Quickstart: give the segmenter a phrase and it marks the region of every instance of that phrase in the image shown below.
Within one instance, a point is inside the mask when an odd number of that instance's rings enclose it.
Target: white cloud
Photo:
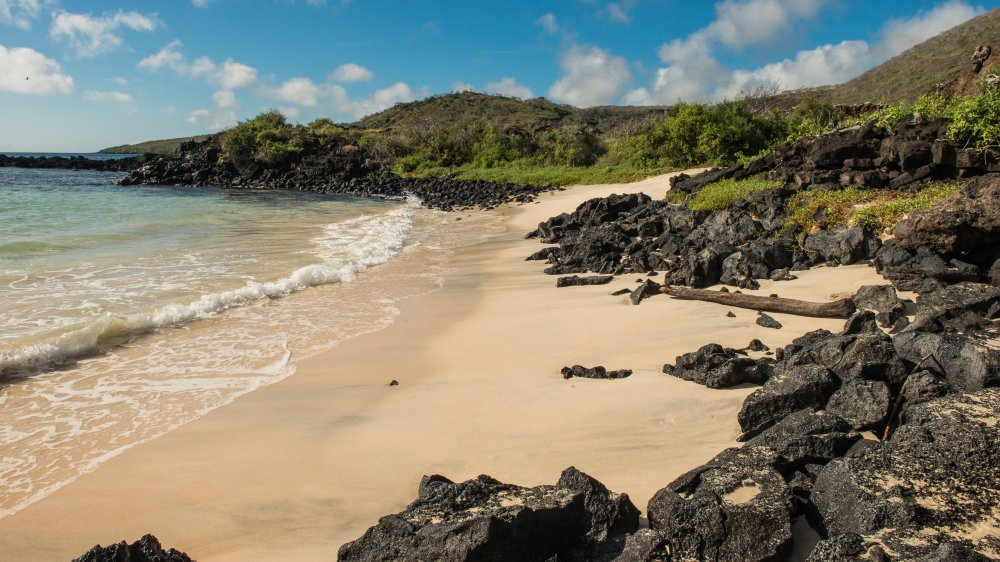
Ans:
[[[92,57],[115,50],[121,45],[122,39],[118,31],[121,27],[141,32],[152,31],[157,25],[155,17],[143,15],[137,12],[125,12],[120,10],[113,14],[97,17],[86,14],[79,14],[62,11],[55,12],[50,28],[50,36],[55,40],[65,40],[75,51],[77,57]]]
[[[882,29],[882,38],[879,45],[880,55],[886,58],[890,58],[944,31],[962,23],[983,12],[982,7],[973,7],[962,1],[950,1],[907,20],[892,19]]]
[[[626,24],[630,24],[632,20],[630,12],[634,3],[632,0],[621,0],[623,1],[609,3],[606,7],[608,18],[616,22]]]
[[[873,44],[860,40],[829,44],[798,52],[792,57],[753,69],[725,69],[715,57],[712,49],[720,45],[730,48],[765,45],[773,42],[798,22],[816,16],[828,0],[727,0],[716,4],[717,20],[683,39],[677,39],[661,46],[659,56],[665,66],[658,69],[650,85],[632,91],[624,98],[628,104],[670,104],[680,101],[708,101],[738,96],[742,92],[766,84],[775,84],[783,90],[840,83],[851,79],[909,48],[982,12],[963,1],[952,0],[908,19],[888,21],[882,28],[879,40]]]
[[[123,77],[115,77],[110,79],[110,81],[114,82],[116,84],[123,86],[128,84],[128,79],[127,79]]]
[[[17,93],[46,95],[59,94],[68,94],[73,91],[74,83],[73,78],[62,73],[60,65],[55,61],[30,48],[7,48],[0,44],[0,89]]]
[[[196,7],[202,8],[206,8],[208,5],[210,0],[192,0],[192,4]]]
[[[126,93],[115,91],[100,91],[88,90],[83,92],[82,96],[84,100],[98,102],[110,102],[126,104],[132,104],[133,100],[132,96]]]
[[[453,92],[462,92],[475,91],[473,85],[469,83],[461,81],[457,81],[452,83],[451,87]]]
[[[161,112],[162,112],[167,115],[173,115],[176,113],[176,109],[173,105],[169,105],[161,108]]]
[[[555,15],[550,12],[539,17],[535,22],[535,24],[541,26],[546,33],[554,34],[558,32],[560,28]]]
[[[196,124],[202,121],[211,115],[211,112],[207,109],[198,109],[189,113],[185,120],[189,123]]]
[[[231,59],[227,59],[223,64],[219,81],[224,88],[229,89],[236,89],[251,86],[256,84],[258,79],[256,69],[245,64],[236,62]]]
[[[31,26],[33,20],[37,19],[43,7],[44,2],[40,0],[0,0],[0,22],[11,25],[23,30],[30,30]]]
[[[330,75],[331,80],[338,82],[344,82],[349,83],[354,82],[367,81],[372,79],[374,75],[369,69],[354,63],[349,63],[338,66]]]
[[[288,119],[294,119],[300,116],[301,110],[297,107],[283,107],[278,108],[279,113],[280,113]]]
[[[143,58],[138,64],[138,68],[150,71],[158,71],[165,67],[171,69],[180,74],[185,72],[186,67],[183,56],[179,49],[182,45],[181,41],[175,39],[154,54]]]
[[[356,119],[391,107],[399,103],[413,101],[416,96],[412,89],[404,82],[397,82],[383,89],[376,90],[370,97],[355,101],[349,101],[347,109]],[[334,90],[336,96],[339,97],[344,88],[337,87],[341,90]]]
[[[716,18],[707,28],[708,35],[727,46],[736,48],[752,45],[767,45],[786,35],[799,21],[815,17],[824,6],[830,4],[830,0],[725,0],[715,5]]]
[[[221,109],[234,109],[237,105],[234,91],[228,90],[220,90],[213,93],[212,98],[216,106]]]
[[[582,46],[574,44],[560,56],[560,66],[564,75],[551,86],[548,92],[549,96],[579,107],[611,104],[631,85],[632,77],[628,63],[623,57],[612,56],[608,51],[592,46]]]
[[[533,92],[526,86],[519,83],[513,77],[503,77],[501,80],[484,84],[484,91],[490,93],[525,99],[534,97]]]
[[[287,80],[277,88],[273,89],[270,93],[275,99],[302,106],[313,107],[318,104],[318,98],[322,91],[321,87],[308,78],[298,77]]]
[[[154,54],[144,58],[136,65],[141,69],[154,72],[167,68],[184,77],[205,79],[209,84],[218,86],[226,90],[231,90],[250,87],[259,85],[258,73],[256,69],[248,65],[228,59],[220,66],[208,56],[202,56],[189,63],[181,51],[182,43],[178,40],[173,40]]]
[[[126,93],[117,91],[101,91],[87,90],[82,93],[82,98],[87,101],[102,103],[107,103],[116,104],[122,106],[129,114],[133,114],[137,112],[132,96]]]

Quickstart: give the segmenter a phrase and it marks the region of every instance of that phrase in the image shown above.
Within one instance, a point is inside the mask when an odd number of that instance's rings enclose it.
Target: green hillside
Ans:
[[[971,71],[970,58],[978,45],[992,45],[994,51],[987,63],[988,68],[1000,57],[1000,9],[994,9],[911,48],[877,67],[846,83],[821,92],[820,96],[831,102],[842,104],[876,103],[884,101],[914,100],[922,94],[932,91],[937,84],[951,84]]]
[[[182,143],[189,141],[203,141],[212,135],[196,135],[198,136],[185,137],[170,139],[156,140],[135,144],[129,144],[106,148],[99,151],[100,153],[117,154],[149,154],[172,155],[176,154],[179,147]]]
[[[504,129],[514,128],[532,131],[548,127],[566,125],[583,125],[595,128],[606,134],[629,131],[639,125],[644,125],[665,112],[665,108],[659,107],[603,106],[583,109],[564,104],[557,104],[542,98],[523,100],[509,97],[472,92],[463,92],[434,96],[423,100],[401,104],[361,119],[354,125],[366,129],[389,129],[393,130],[422,129],[439,127],[452,128],[474,121],[481,123],[494,124]]]

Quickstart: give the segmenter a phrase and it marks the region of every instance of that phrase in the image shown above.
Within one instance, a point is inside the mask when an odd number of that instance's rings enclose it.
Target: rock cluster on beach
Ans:
[[[157,539],[151,535],[147,534],[137,541],[130,544],[124,541],[104,547],[97,545],[80,557],[72,562],[193,562],[187,554],[174,549],[164,550]]]
[[[465,207],[493,208],[509,201],[524,202],[532,200],[535,194],[554,188],[489,182],[482,180],[461,180],[445,176],[426,178],[403,178],[395,175],[367,156],[363,151],[332,143],[308,152],[293,160],[275,165],[269,165],[253,161],[237,166],[224,158],[218,139],[213,138],[205,141],[183,143],[176,157],[153,157],[135,168],[121,181],[122,185],[183,185],[251,189],[278,189],[386,198],[418,197],[425,206],[448,211]]]

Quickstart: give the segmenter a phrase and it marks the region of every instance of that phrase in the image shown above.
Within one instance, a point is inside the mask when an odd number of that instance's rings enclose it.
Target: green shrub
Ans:
[[[791,143],[805,137],[817,136],[836,128],[843,119],[843,111],[831,104],[810,99],[797,106],[788,117],[788,133],[786,141]]]
[[[986,85],[984,82],[981,93],[961,99],[955,105],[952,111],[952,121],[949,127],[948,135],[953,141],[969,144],[974,143],[980,149],[1000,142],[1000,86],[994,85]]]
[[[597,135],[583,126],[570,126],[560,128],[550,132],[543,134],[539,142],[538,155],[545,163],[558,166],[592,166],[604,152],[604,147]]]
[[[688,208],[692,210],[720,210],[726,208],[738,199],[752,192],[776,188],[781,186],[780,182],[771,181],[758,177],[753,177],[740,180],[728,179],[706,185],[694,195],[688,204]]]
[[[291,155],[302,150],[304,145],[300,130],[287,124],[285,117],[279,112],[271,110],[246,121],[241,122],[232,129],[225,133],[222,144],[224,153],[231,161],[241,164],[254,159],[270,164],[282,162]]]

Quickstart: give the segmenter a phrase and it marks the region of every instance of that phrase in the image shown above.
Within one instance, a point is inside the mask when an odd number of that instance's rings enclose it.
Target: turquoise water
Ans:
[[[439,289],[454,249],[489,237],[498,227],[498,217],[482,214],[455,215],[422,209],[413,201],[387,201],[283,192],[160,187],[119,187],[115,173],[0,168],[0,519],[43,498],[127,449],[155,438],[255,390],[293,375],[297,360],[331,349],[346,340],[387,327],[397,317],[399,300]]]

